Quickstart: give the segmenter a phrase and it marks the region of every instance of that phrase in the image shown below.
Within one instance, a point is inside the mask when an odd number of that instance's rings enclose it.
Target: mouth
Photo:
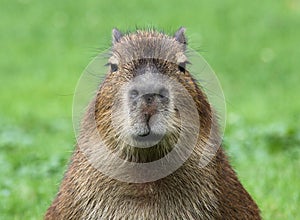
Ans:
[[[141,143],[156,143],[160,142],[160,141],[164,136],[164,134],[160,134],[154,133],[149,129],[150,130],[146,133],[139,134],[137,135],[133,135],[133,139],[138,142]]]
[[[152,119],[145,121],[147,122],[140,123],[136,123],[133,130],[135,132],[132,132],[131,137],[135,145],[142,147],[149,147],[153,146],[157,144],[163,139],[166,134],[166,128],[155,115],[150,118]]]

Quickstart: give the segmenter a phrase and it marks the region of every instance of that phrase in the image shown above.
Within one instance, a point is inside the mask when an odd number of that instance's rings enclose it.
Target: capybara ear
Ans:
[[[113,45],[119,42],[123,35],[117,28],[114,28],[112,31],[112,41]]]
[[[180,27],[176,32],[174,35],[175,40],[179,42],[179,43],[186,44],[187,44],[187,41],[185,35],[186,28],[184,27]]]

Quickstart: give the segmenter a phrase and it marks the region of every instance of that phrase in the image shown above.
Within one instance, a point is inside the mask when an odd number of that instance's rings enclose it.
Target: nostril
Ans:
[[[159,95],[162,97],[167,97],[168,99],[169,95],[169,91],[165,88],[164,87],[159,90]]]
[[[138,97],[139,93],[136,89],[133,89],[129,91],[129,97],[132,99],[134,99]]]
[[[150,103],[153,101],[153,97],[148,96],[147,98],[147,102]]]
[[[169,91],[165,88],[161,88],[159,91],[159,95],[160,99],[164,102],[168,102],[169,100]]]
[[[147,104],[151,104],[153,102],[154,98],[154,95],[156,94],[151,94],[153,93],[149,94],[145,94],[144,97],[144,98]]]

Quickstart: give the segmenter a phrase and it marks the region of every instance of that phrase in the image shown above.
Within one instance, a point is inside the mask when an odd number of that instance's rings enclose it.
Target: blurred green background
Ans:
[[[72,151],[75,141],[72,125],[72,99],[76,83],[85,67],[98,52],[110,46],[112,27],[124,30],[152,25],[171,33],[181,26],[187,27],[187,34],[191,47],[198,49],[215,71],[222,85],[227,102],[227,124],[224,143],[233,164],[242,182],[257,202],[265,219],[300,219],[300,188],[300,125],[299,74],[300,64],[300,0],[235,1],[231,0],[217,1],[178,1],[133,1],[69,1],[0,0],[0,7],[0,141],[0,219],[40,219],[55,195]]]

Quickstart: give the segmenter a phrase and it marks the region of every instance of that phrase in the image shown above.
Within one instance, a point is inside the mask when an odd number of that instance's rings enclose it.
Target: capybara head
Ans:
[[[173,37],[153,30],[141,31],[124,35],[116,29],[113,30],[113,43],[107,65],[109,71],[97,94],[95,105],[95,118],[100,135],[110,149],[118,153],[120,157],[129,161],[140,162],[148,162],[160,159],[173,149],[180,138],[187,143],[190,135],[194,137],[199,133],[199,124],[206,123],[205,129],[209,129],[210,109],[205,96],[197,86],[195,81],[186,67],[189,63],[186,53],[186,39],[184,35],[185,28],[180,28]],[[205,137],[205,131],[203,131],[203,137]]]

